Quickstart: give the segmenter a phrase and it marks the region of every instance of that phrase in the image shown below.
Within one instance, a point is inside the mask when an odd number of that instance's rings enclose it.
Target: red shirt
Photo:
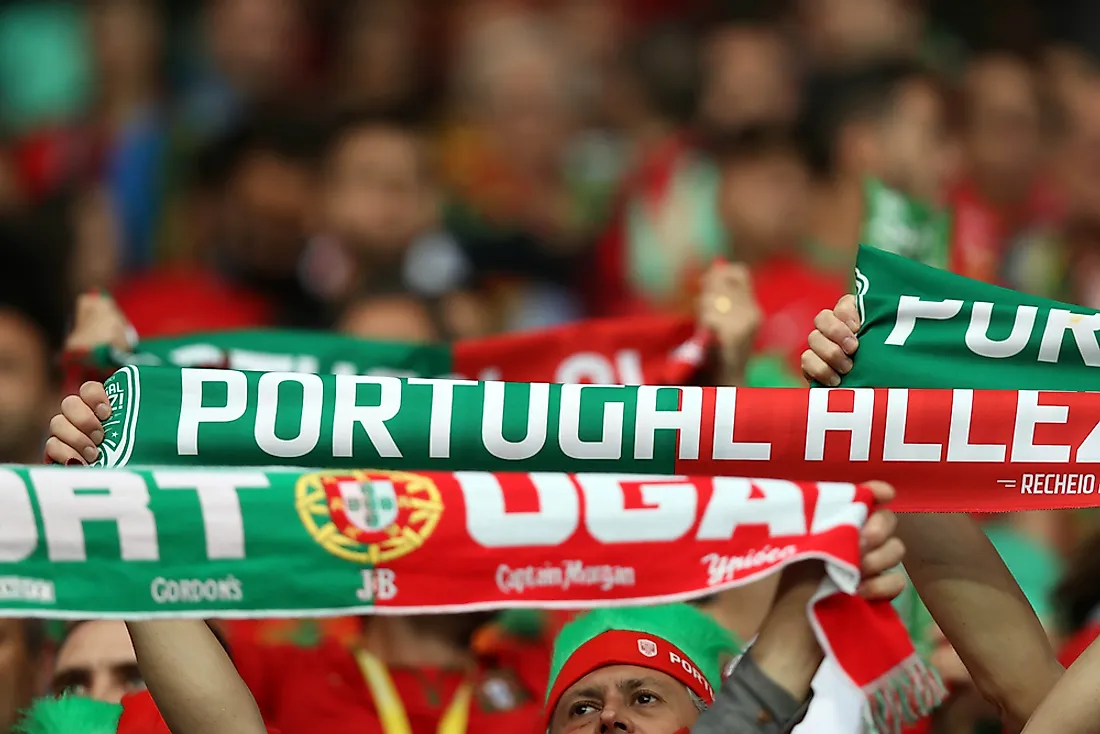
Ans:
[[[324,734],[328,732],[353,732],[357,734],[384,734],[370,691],[352,652],[333,642],[324,642],[320,647],[308,649],[286,646],[261,647],[249,645],[234,648],[234,660],[243,679],[250,688],[267,723],[285,734]],[[550,661],[545,647],[516,647],[500,651],[493,659],[484,659],[479,669],[468,721],[469,733],[498,732],[534,734],[538,732]],[[464,678],[459,671],[390,668],[390,675],[405,707],[413,734],[436,734],[439,722]]]
[[[761,263],[752,269],[752,282],[755,297],[762,314],[762,319],[754,347],[756,353],[770,353],[783,355],[796,375],[801,373],[800,361],[802,352],[807,348],[807,336],[812,329],[814,319],[821,310],[833,308],[841,297],[849,292],[850,275],[822,272],[793,255],[780,255]]]

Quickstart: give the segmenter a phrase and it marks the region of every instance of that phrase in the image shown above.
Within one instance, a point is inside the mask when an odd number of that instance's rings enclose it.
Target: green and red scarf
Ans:
[[[922,665],[893,609],[886,603],[870,604],[855,594],[860,578],[860,529],[872,508],[871,490],[858,485],[712,477],[539,473],[438,472],[171,467],[120,469],[0,466],[0,615],[81,618],[325,616],[370,613],[404,614],[462,612],[488,608],[578,608],[657,603],[696,598],[753,581],[803,559],[824,559],[828,573],[810,611],[823,648],[869,697],[868,722],[876,731],[889,731],[931,709],[940,698],[936,678]]]
[[[406,377],[456,377],[506,381],[611,384],[680,384],[691,382],[704,366],[711,337],[690,318],[660,316],[591,320],[549,329],[434,345],[365,340],[329,332],[267,329],[202,333],[179,337],[142,340],[125,352],[104,345],[87,352],[65,354],[65,363],[73,386],[87,379],[103,380],[122,365],[133,364],[343,374],[381,374]],[[745,379],[754,386],[795,386],[801,384],[779,357],[761,353],[750,358]]]
[[[1100,461],[1100,394],[1070,392],[873,389],[818,390],[594,385],[457,381],[434,379],[132,366],[122,369],[105,383],[114,413],[106,423],[99,465],[162,464],[196,466],[288,464],[332,468],[370,467],[385,470],[604,472],[671,475],[746,476],[813,481],[885,480],[898,488],[895,510],[916,512],[1007,511],[1100,506],[1093,467]]]

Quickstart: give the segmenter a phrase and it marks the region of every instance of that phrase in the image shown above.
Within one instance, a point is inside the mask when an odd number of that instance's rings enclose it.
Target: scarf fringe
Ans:
[[[904,727],[914,724],[922,718],[930,714],[946,697],[947,692],[937,672],[914,652],[898,665],[863,688],[867,701],[863,714],[863,734],[899,734]]]

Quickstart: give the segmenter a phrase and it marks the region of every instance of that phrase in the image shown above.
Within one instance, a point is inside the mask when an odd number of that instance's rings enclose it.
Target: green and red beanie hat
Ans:
[[[14,729],[15,734],[171,734],[149,693],[143,692],[123,697],[121,704],[106,703],[83,697],[69,696],[58,698],[44,698],[37,701],[29,708]]]
[[[725,663],[740,653],[740,645],[728,632],[704,612],[684,603],[651,607],[629,607],[598,609],[581,616],[563,628],[555,640],[546,704],[548,722],[563,693],[576,682],[598,669],[614,665],[633,665],[665,673],[684,684],[709,706],[720,686]]]

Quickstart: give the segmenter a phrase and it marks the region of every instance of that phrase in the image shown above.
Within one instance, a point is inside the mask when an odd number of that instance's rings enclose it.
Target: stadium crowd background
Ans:
[[[1100,5],[1087,2],[852,0],[729,2],[693,0],[163,0],[3,0],[0,4],[0,251],[6,274],[0,294],[0,461],[36,463],[60,392],[54,365],[79,293],[108,287],[142,336],[261,325],[338,330],[367,337],[430,342],[542,327],[592,316],[691,311],[701,273],[718,257],[746,264],[761,314],[756,350],[778,354],[794,375],[814,314],[846,292],[863,212],[859,181],[871,174],[952,213],[950,267],[964,275],[1100,309]],[[1091,625],[1100,596],[1100,570],[1089,513],[1027,513],[989,521],[992,538],[1057,642]],[[344,644],[360,633],[358,621],[233,623],[225,629],[231,643]],[[40,651],[47,657],[58,634],[24,640],[11,620],[0,620],[0,729]],[[925,624],[919,641],[962,702],[939,725],[959,732],[984,715],[949,647]],[[545,619],[525,618],[477,639],[490,647],[501,634],[544,635]]]

